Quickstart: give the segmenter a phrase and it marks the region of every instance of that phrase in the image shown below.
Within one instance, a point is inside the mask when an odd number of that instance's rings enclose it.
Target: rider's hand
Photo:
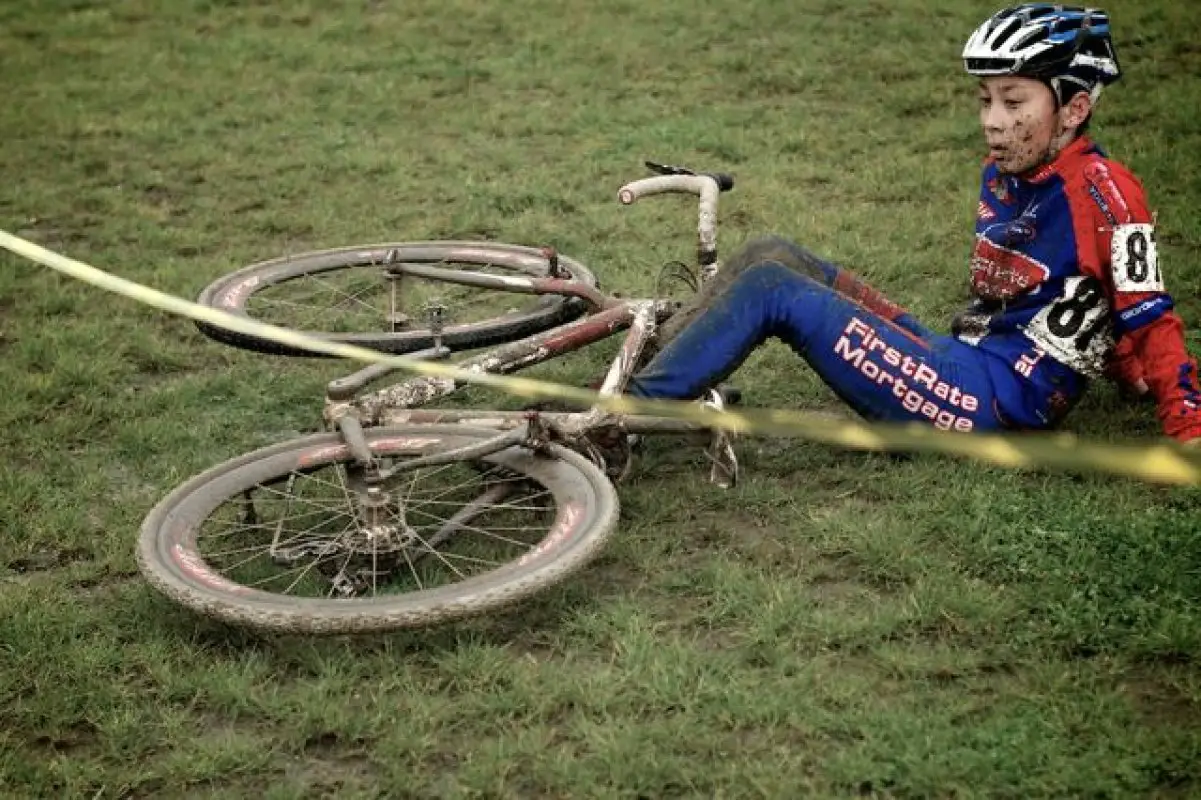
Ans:
[[[1181,443],[1183,446],[1188,448],[1195,449],[1201,449],[1201,437],[1197,437],[1186,441]]]
[[[1149,387],[1145,380],[1141,361],[1136,357],[1133,347],[1133,343],[1129,337],[1123,337],[1118,343],[1114,350],[1105,370],[1108,377],[1117,384],[1123,396],[1129,399],[1144,398],[1150,396]]]

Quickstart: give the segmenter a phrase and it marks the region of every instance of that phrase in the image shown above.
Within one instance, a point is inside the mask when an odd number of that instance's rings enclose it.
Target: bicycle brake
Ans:
[[[673,295],[672,289],[674,284],[683,284],[694,294],[700,290],[700,280],[694,271],[687,265],[679,261],[669,261],[661,268],[656,280],[655,295],[656,299],[671,299]]]
[[[526,421],[525,436],[520,445],[540,455],[548,455],[550,451],[550,445],[553,439],[553,431],[537,410],[527,410],[524,416]]]
[[[699,173],[687,167],[663,164],[647,160],[643,162],[650,171],[660,175],[707,175],[715,180],[720,190],[724,192],[732,190],[734,186],[734,177],[727,173]]]
[[[697,175],[695,171],[682,166],[662,164],[648,160],[644,162],[646,167],[653,172],[662,175]]]

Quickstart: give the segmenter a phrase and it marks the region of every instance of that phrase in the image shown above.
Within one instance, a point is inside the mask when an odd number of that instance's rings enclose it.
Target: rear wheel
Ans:
[[[433,306],[441,307],[447,322],[442,334],[443,344],[458,349],[486,347],[524,337],[578,317],[587,309],[581,300],[555,295],[533,296],[399,273],[392,265],[414,264],[512,277],[548,277],[549,267],[546,255],[539,249],[499,243],[446,241],[367,245],[303,253],[253,264],[214,281],[197,298],[200,304],[333,341],[401,354],[434,346],[434,339],[426,312]],[[213,339],[241,348],[282,355],[323,355],[199,321],[198,329]],[[562,277],[596,286],[595,276],[578,261],[559,255],[558,266]]]
[[[574,452],[552,445],[549,457],[515,446],[482,458],[400,472],[384,483],[369,482],[338,434],[317,434],[255,451],[210,469],[181,485],[154,508],[143,523],[138,550],[139,567],[153,586],[185,607],[228,622],[274,632],[344,634],[423,626],[452,620],[507,605],[561,580],[585,564],[605,542],[616,524],[619,505],[613,487],[598,468]],[[371,430],[365,434],[373,456],[383,465],[458,449],[496,437],[496,431],[448,425],[413,425]]]

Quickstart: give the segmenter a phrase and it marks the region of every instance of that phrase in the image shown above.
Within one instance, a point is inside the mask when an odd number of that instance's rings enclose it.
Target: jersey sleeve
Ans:
[[[1141,183],[1122,166],[1098,159],[1085,167],[1077,192],[1071,200],[1081,270],[1101,280],[1110,297],[1116,343],[1110,376],[1129,384],[1144,379],[1156,401],[1165,434],[1182,441],[1201,437],[1201,399],[1196,362],[1190,357],[1185,342],[1183,324],[1166,289],[1156,247],[1154,219],[1149,210]]]

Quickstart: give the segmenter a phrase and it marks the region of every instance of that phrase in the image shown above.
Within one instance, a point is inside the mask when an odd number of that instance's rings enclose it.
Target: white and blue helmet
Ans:
[[[1089,93],[1095,103],[1102,88],[1118,79],[1121,71],[1111,38],[1108,14],[1102,10],[1045,3],[1028,3],[1000,11],[987,20],[970,36],[961,55],[967,72],[978,77],[1003,76],[1029,77],[1041,80],[1050,86],[1061,104],[1082,91]]]

